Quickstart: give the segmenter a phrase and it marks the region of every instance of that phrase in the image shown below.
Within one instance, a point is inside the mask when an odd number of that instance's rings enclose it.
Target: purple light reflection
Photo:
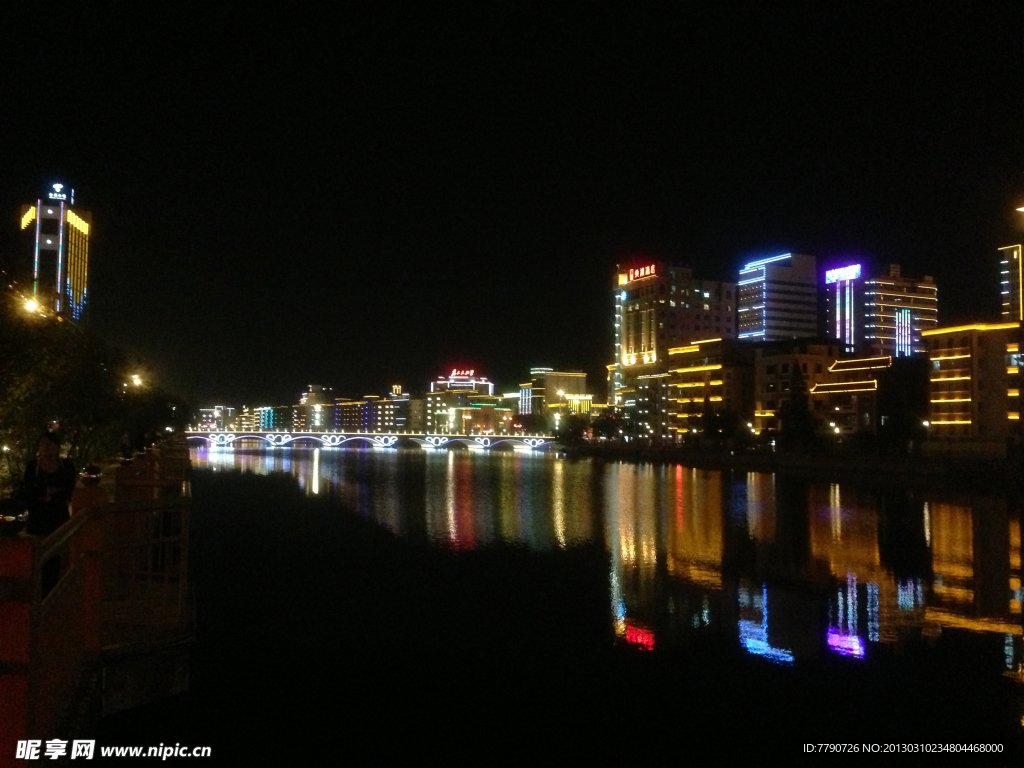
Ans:
[[[855,635],[845,634],[833,628],[829,628],[827,634],[827,641],[829,646],[838,653],[849,656],[854,656],[858,658],[863,658],[865,653],[865,648],[864,641],[859,636]]]

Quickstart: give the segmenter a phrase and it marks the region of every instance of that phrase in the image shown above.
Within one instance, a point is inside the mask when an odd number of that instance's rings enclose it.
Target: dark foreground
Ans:
[[[199,627],[189,694],[105,719],[96,738],[100,745],[209,745],[213,756],[202,764],[409,764],[441,759],[456,765],[553,762],[722,764],[740,759],[761,763],[1021,765],[1021,689],[1006,679],[980,674],[965,660],[924,652],[871,669],[836,658],[784,667],[744,654],[735,637],[713,636],[687,647],[645,652],[616,643],[611,623],[607,556],[601,546],[540,555],[506,547],[470,552],[447,552],[394,536],[324,500],[303,497],[290,477],[197,473],[194,479],[193,568]],[[804,743],[1003,743],[1002,755],[805,755]]]

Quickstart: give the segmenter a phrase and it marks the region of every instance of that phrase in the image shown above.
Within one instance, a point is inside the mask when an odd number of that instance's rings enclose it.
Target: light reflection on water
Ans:
[[[990,640],[991,656],[982,660],[997,669],[1019,671],[1022,654],[1019,516],[1001,500],[979,496],[953,501],[905,491],[866,492],[840,484],[812,483],[757,473],[732,473],[662,465],[563,460],[550,455],[459,451],[304,449],[228,449],[200,447],[191,452],[195,467],[290,473],[308,495],[327,495],[401,536],[418,537],[460,550],[504,542],[543,552],[598,542],[610,552],[610,618],[620,639],[644,649],[685,644],[703,633],[728,638],[748,652],[784,664],[826,656],[863,660],[902,652],[908,641],[942,642],[943,634],[967,631]]]

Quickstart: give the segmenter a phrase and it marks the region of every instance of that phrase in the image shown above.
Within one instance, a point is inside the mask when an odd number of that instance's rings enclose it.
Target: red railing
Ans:
[[[104,662],[126,652],[178,642],[190,636],[193,624],[188,576],[189,498],[184,476],[188,457],[170,449],[118,475],[116,487],[117,503],[102,503],[107,494],[88,488],[76,494],[74,516],[46,539],[21,535],[0,537],[0,766],[21,764],[15,758],[16,742],[23,739],[74,738],[74,734],[59,731],[73,728],[71,707],[81,686],[87,688]],[[106,695],[93,690],[85,695]]]

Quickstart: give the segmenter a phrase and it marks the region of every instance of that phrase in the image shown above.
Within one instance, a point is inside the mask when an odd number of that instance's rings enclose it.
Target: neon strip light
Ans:
[[[696,346],[687,346],[685,347],[670,348],[668,351],[668,354],[682,354],[686,353],[699,351],[699,348]]]
[[[846,298],[847,302],[846,311],[847,337],[847,343],[852,348],[854,341],[854,334],[852,316],[853,292],[852,281],[846,280]]]
[[[1008,397],[1019,397],[1019,390],[1017,389],[1009,389],[1007,395],[1008,393]]]
[[[849,382],[827,383],[815,384],[810,391],[811,394],[826,394],[856,392],[874,391],[877,390],[877,382],[873,380],[858,382]]]
[[[1017,366],[1008,366],[1007,369],[1007,374],[1017,374],[1019,371],[1019,367]]]
[[[21,229],[25,229],[31,224],[34,219],[36,215],[37,210],[35,206],[31,206],[29,210],[26,212],[22,218],[21,225]]]
[[[934,420],[930,422],[933,425],[968,425],[972,423],[972,421],[968,419],[969,420]]]
[[[713,338],[711,339],[707,339],[696,341],[691,341],[690,344],[693,345],[697,345],[722,341],[722,338]]]
[[[911,313],[909,309],[902,309],[896,312],[897,328],[897,356],[910,356],[912,353],[912,346],[913,340],[912,336]]]
[[[38,292],[39,264],[39,244],[40,232],[41,216],[36,219],[35,253],[34,270],[34,279],[36,282],[33,292],[34,294]],[[37,201],[37,205],[41,207],[41,201]]]
[[[1019,343],[1010,343],[1006,345],[1006,352],[1019,352]]]
[[[938,356],[930,358],[933,360],[950,360],[970,358],[972,356],[969,354],[961,354],[963,355],[958,355]]]
[[[854,359],[839,361],[835,361],[829,368],[830,372],[838,371],[867,370],[891,366],[892,356],[881,356],[869,358]],[[844,363],[869,363],[868,365],[852,367],[852,366],[846,367]],[[878,361],[879,365],[869,365],[874,361]]]
[[[1016,322],[1010,322],[1006,323],[982,323],[944,328],[938,328],[925,331],[921,331],[923,336],[928,336],[974,330],[984,331],[1013,329],[1020,327],[1020,323]]]
[[[706,365],[675,369],[669,372],[672,373],[682,373],[703,371],[718,370],[722,368],[722,364],[714,364],[710,365]]]
[[[89,235],[89,224],[82,218],[69,209],[67,210],[67,220],[70,225],[77,229],[85,235]]]
[[[763,281],[765,278],[762,274],[762,276],[748,280],[738,282],[737,285],[741,285],[740,286],[754,283]]]
[[[63,268],[63,235],[65,211],[64,211],[64,202],[60,202],[60,216],[57,265],[56,286],[56,292],[57,296],[56,303],[56,311],[59,313],[61,309],[61,297],[64,293],[63,288],[62,274]]]
[[[933,403],[960,402],[972,402],[972,398],[940,398],[938,399],[932,399],[929,401]]]
[[[934,377],[929,380],[935,382],[951,381],[970,380],[971,376],[955,376],[951,377]]]
[[[836,287],[836,307],[835,311],[836,315],[836,331],[835,336],[837,340],[842,338],[841,325],[841,288],[838,284]]]
[[[781,255],[751,262],[745,266],[744,271],[770,263],[789,258],[793,255],[791,253]]]
[[[1008,419],[1011,420],[1019,420],[1019,412],[1008,412]]]
[[[764,335],[766,331],[762,331],[740,334],[738,338],[746,338],[755,336]]]

